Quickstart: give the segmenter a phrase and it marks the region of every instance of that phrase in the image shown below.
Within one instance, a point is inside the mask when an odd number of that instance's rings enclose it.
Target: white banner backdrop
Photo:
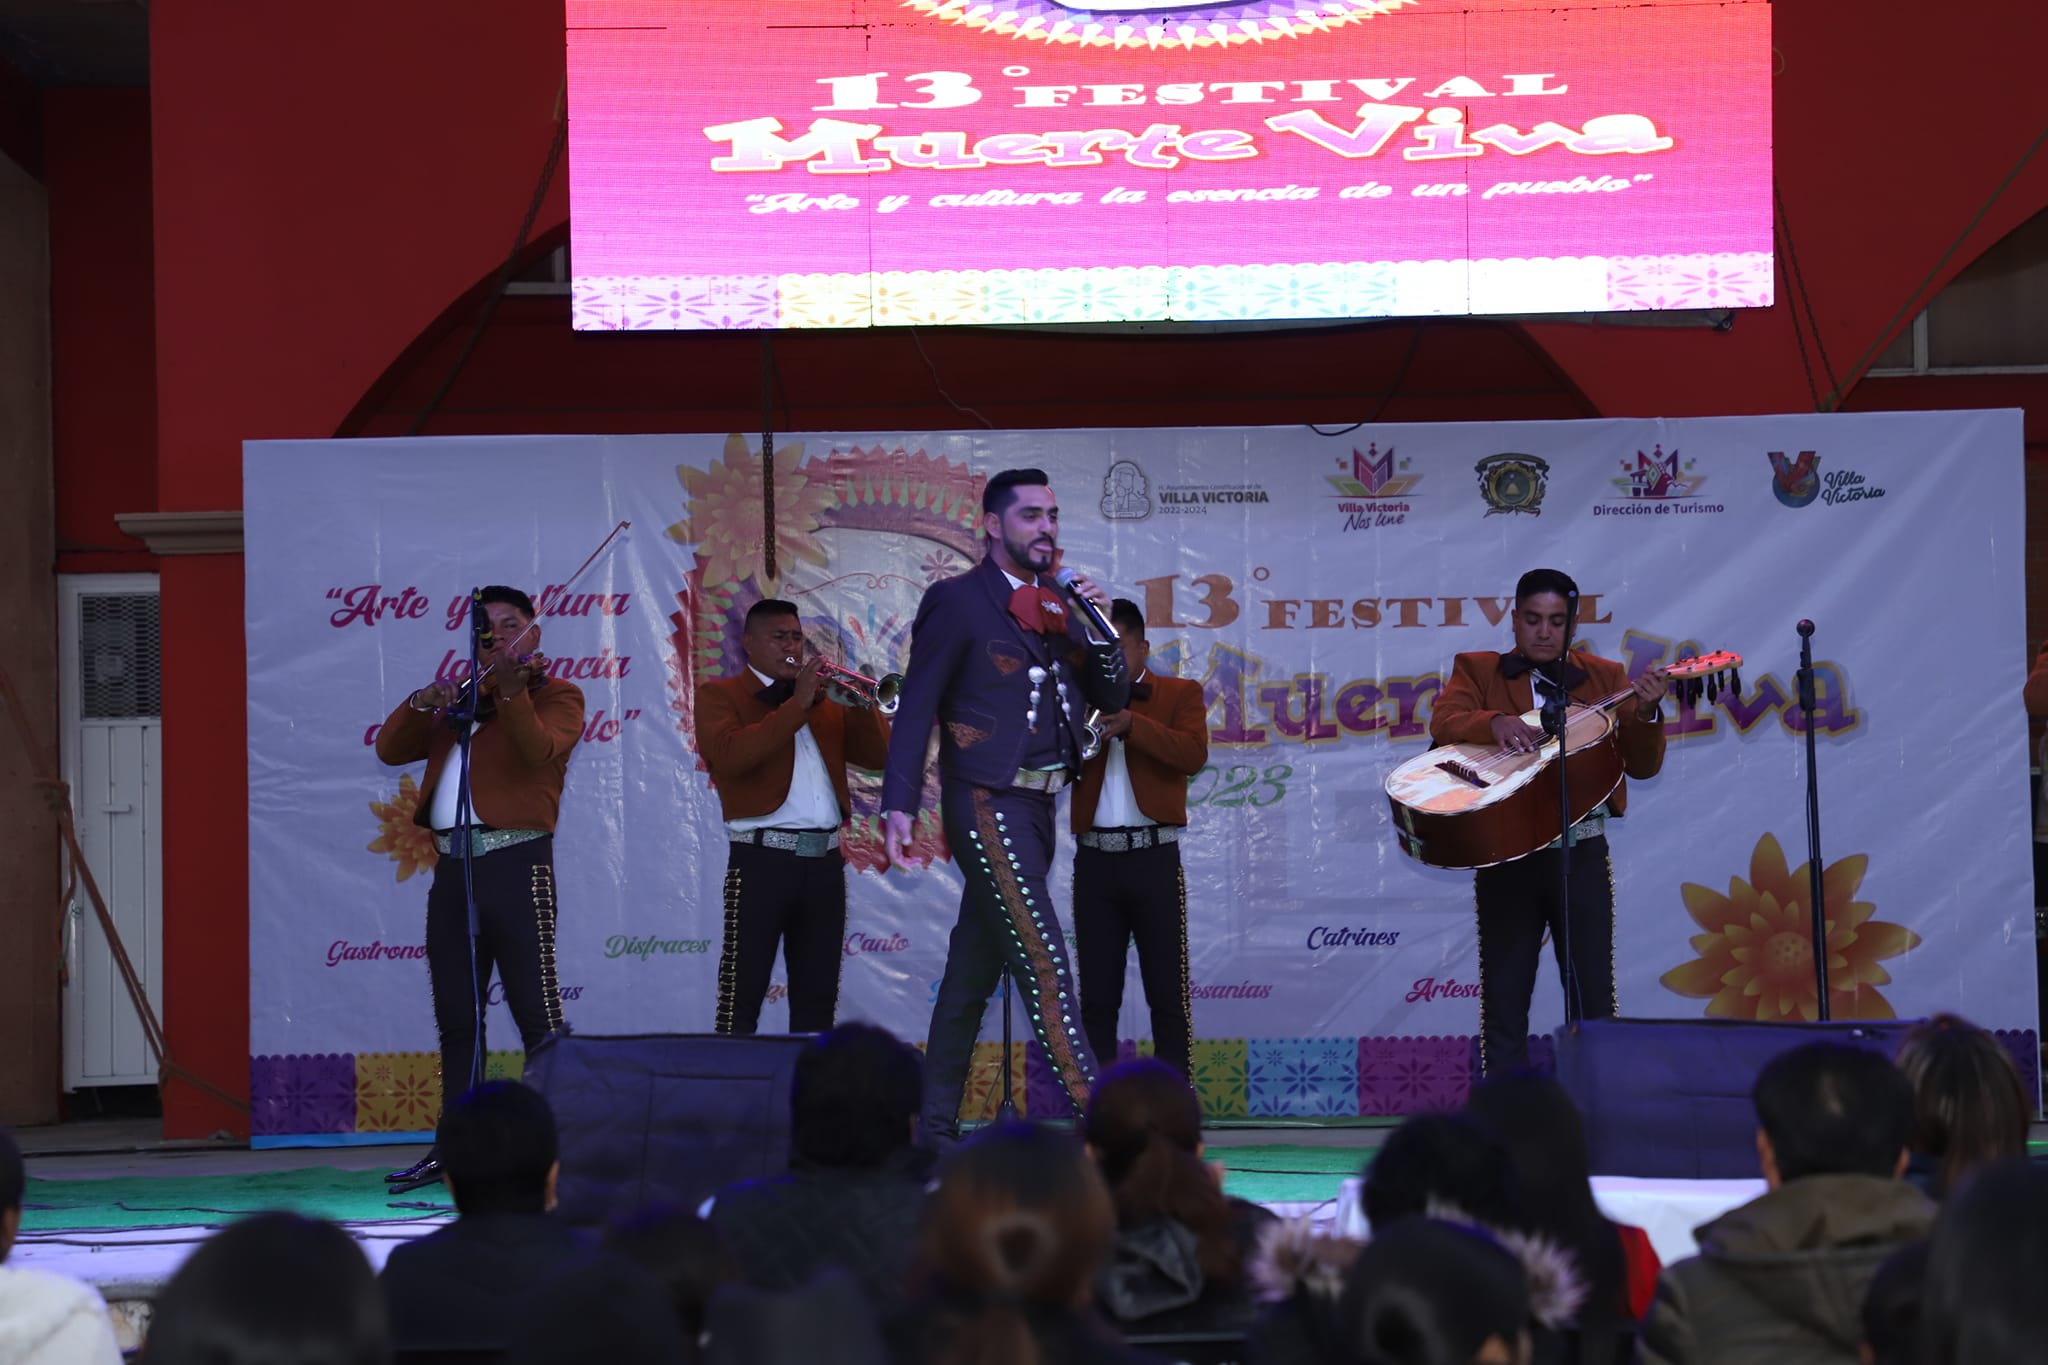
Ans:
[[[251,1051],[258,1140],[348,1142],[431,1128],[439,1096],[422,938],[432,847],[410,823],[419,771],[382,768],[371,747],[382,716],[412,689],[467,666],[466,592],[481,582],[524,585],[541,605],[545,651],[587,697],[557,838],[560,973],[570,1024],[583,1033],[710,1031],[722,934],[723,829],[690,733],[693,685],[739,668],[739,618],[762,595],[794,599],[815,646],[870,674],[907,666],[909,625],[923,587],[972,563],[981,482],[1005,466],[1044,467],[1062,503],[1066,556],[1145,608],[1155,667],[1202,681],[1211,705],[1211,764],[1193,781],[1187,858],[1198,1083],[1212,1116],[1385,1113],[1456,1101],[1469,1076],[1477,981],[1470,875],[1423,870],[1395,848],[1381,782],[1425,743],[1431,703],[1456,651],[1508,647],[1511,585],[1538,564],[1567,569],[1584,590],[1583,640],[1634,670],[1713,648],[1744,654],[1743,693],[1677,711],[1663,774],[1632,789],[1629,818],[1613,825],[1620,1006],[1629,1016],[1811,1018],[1815,995],[1805,941],[1804,734],[1793,695],[1799,617],[1818,622],[1820,773],[1838,1019],[1958,1009],[2002,1031],[2035,1028],[2026,723],[2016,696],[2024,664],[2021,416],[2003,411],[1370,427],[1333,437],[1291,428],[792,435],[776,442],[776,583],[764,579],[759,439],[710,435],[254,442],[245,451],[251,805]],[[841,1011],[921,1039],[958,900],[953,868],[881,873],[872,775],[857,783]],[[1561,1023],[1560,995],[1546,966],[1531,1031]],[[559,586],[620,520],[632,523],[566,594]],[[1122,1032],[1149,1033],[1133,966]],[[509,1014],[493,1002],[493,1045],[517,1048]],[[779,972],[762,1027],[785,1021]]]

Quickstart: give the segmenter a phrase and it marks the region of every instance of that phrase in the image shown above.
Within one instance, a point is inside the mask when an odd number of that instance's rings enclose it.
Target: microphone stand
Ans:
[[[472,783],[472,742],[482,698],[481,661],[482,639],[489,627],[478,598],[481,588],[472,593],[474,612],[470,641],[469,672],[448,715],[456,731],[459,759],[457,812],[453,835],[461,850],[467,920],[469,966],[471,982],[474,1032],[466,1089],[481,1085],[485,1071],[484,1036],[486,1000],[479,974],[481,923],[475,892],[473,857],[475,824]]]
[[[1570,933],[1570,898],[1573,819],[1571,812],[1568,766],[1568,691],[1561,677],[1569,666],[1578,605],[1577,592],[1568,593],[1563,650],[1558,657],[1559,677],[1551,680],[1550,695],[1542,707],[1542,725],[1546,734],[1555,738],[1560,748],[1557,761],[1560,820],[1557,938],[1563,969],[1567,1029],[1576,1029],[1583,1020],[1583,1007]]]
[[[996,1113],[997,1123],[1006,1124],[1016,1121],[1019,1117],[1014,1095],[1012,1069],[1010,1058],[1013,1045],[1012,996],[1012,977],[1008,954],[1005,953],[999,992],[1003,1024],[1000,1062],[1001,1096]]]
[[[1814,719],[1817,703],[1810,641],[1815,628],[1813,621],[1802,619],[1795,626],[1801,642],[1800,666],[1797,677],[1797,691],[1805,735],[1806,759],[1806,804],[1812,953],[1814,962],[1819,1022],[1827,1022],[1830,1015],[1823,877],[1820,847],[1820,818],[1816,760],[1817,749]]]

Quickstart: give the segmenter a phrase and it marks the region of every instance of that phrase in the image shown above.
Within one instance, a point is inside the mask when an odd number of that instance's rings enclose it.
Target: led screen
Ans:
[[[579,329],[670,329],[1414,316],[1765,306],[1772,301],[1770,6],[1762,0],[1708,3],[1487,0],[1264,0],[1219,6],[1132,0],[1113,10],[1028,0],[568,0],[574,322]]]

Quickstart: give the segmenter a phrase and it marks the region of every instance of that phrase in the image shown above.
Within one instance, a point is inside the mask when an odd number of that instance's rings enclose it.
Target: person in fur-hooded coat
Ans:
[[[1308,1218],[1299,1218],[1269,1227],[1249,1267],[1253,1285],[1268,1308],[1247,1338],[1247,1358],[1259,1365],[1323,1365],[1335,1361],[1400,1362],[1404,1358],[1361,1341],[1375,1285],[1360,1280],[1385,1278],[1384,1268],[1361,1277],[1366,1242],[1316,1230]],[[1570,1254],[1543,1235],[1488,1227],[1448,1205],[1436,1204],[1426,1217],[1403,1219],[1379,1236],[1383,1248],[1432,1235],[1428,1230],[1410,1231],[1410,1224],[1435,1224],[1499,1251],[1518,1268],[1526,1302],[1521,1323],[1527,1340],[1516,1346],[1517,1334],[1502,1344],[1508,1354],[1490,1356],[1481,1348],[1502,1333],[1478,1309],[1483,1296],[1476,1287],[1485,1265],[1441,1273],[1443,1294],[1433,1295],[1428,1284],[1408,1286],[1404,1301],[1412,1305],[1443,1298],[1444,1315],[1436,1336],[1478,1333],[1464,1358],[1515,1364],[1558,1359],[1561,1334],[1573,1320],[1587,1292]],[[1402,1273],[1427,1275],[1426,1254],[1404,1245],[1399,1248]],[[1432,1333],[1423,1326],[1413,1333],[1419,1339]],[[1431,1354],[1416,1359],[1449,1358]]]

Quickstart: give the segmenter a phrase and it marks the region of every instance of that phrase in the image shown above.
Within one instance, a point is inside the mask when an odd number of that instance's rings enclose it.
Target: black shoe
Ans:
[[[443,1176],[443,1169],[439,1159],[430,1156],[406,1173],[395,1173],[404,1178],[394,1180],[387,1185],[387,1194],[397,1195],[440,1183]]]
[[[429,1166],[435,1167],[434,1178],[439,1179],[439,1164],[436,1152],[431,1149],[409,1167],[386,1174],[384,1178],[387,1183],[396,1184],[416,1181]]]

